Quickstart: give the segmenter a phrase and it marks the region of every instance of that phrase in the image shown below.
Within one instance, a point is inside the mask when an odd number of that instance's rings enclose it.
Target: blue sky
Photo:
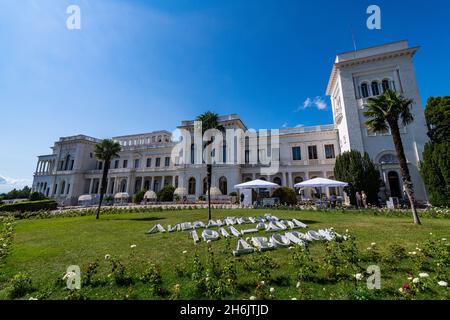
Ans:
[[[58,137],[81,133],[101,138],[163,129],[172,130],[183,120],[190,119],[209,109],[221,114],[238,113],[250,128],[275,128],[332,123],[329,100],[324,94],[335,54],[353,50],[352,29],[359,48],[405,39],[422,47],[414,60],[421,96],[425,104],[428,96],[449,95],[450,53],[450,2],[445,0],[413,1],[368,1],[344,0],[286,1],[242,0],[204,1],[58,0],[0,0],[0,151],[0,191],[31,179],[35,168],[37,155],[51,153],[49,148]],[[368,30],[366,26],[366,8],[373,3],[379,5],[382,12],[382,30]],[[66,7],[75,3],[81,8],[81,30],[67,30],[66,25]]]

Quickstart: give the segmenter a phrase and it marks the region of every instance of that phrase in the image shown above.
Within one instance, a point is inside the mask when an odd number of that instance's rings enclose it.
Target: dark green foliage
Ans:
[[[174,199],[174,193],[175,189],[173,186],[169,185],[165,186],[157,193],[158,201],[165,202],[172,202]]]
[[[133,196],[133,202],[137,204],[138,204],[142,202],[146,191],[145,190],[141,190],[143,191],[140,191]]]
[[[43,194],[38,192],[34,192],[29,195],[29,200],[31,201],[35,201],[44,200],[48,198]]]
[[[26,186],[21,190],[14,189],[8,193],[0,194],[0,200],[22,199],[28,199],[30,195],[31,189],[27,186]]]
[[[0,206],[0,212],[33,212],[43,210],[53,210],[57,209],[57,205],[56,201],[52,200],[43,200],[39,201],[27,201],[19,202],[12,204],[7,204]]]
[[[425,146],[423,156],[423,161],[420,168],[422,177],[427,188],[430,204],[437,206],[450,206],[450,113],[450,97],[439,97],[437,98],[429,98],[425,111],[428,128],[428,134],[431,140]]]
[[[336,162],[334,170],[334,174],[337,180],[349,183],[349,186],[344,188],[345,192],[349,195],[352,204],[356,204],[356,200],[355,196],[357,191],[365,191],[368,198],[368,203],[375,205],[378,203],[378,195],[380,183],[380,174],[366,152],[363,157],[359,151],[348,151],[340,155],[336,158]]]
[[[288,187],[280,187],[282,188],[277,188],[273,193],[273,197],[277,197],[280,199],[280,203],[282,204],[291,205],[296,205],[297,203],[297,199],[296,194],[294,190]]]

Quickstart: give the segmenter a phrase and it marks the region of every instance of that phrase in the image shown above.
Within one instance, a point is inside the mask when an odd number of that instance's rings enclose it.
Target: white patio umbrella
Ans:
[[[348,183],[329,179],[323,178],[314,178],[294,185],[295,188],[303,188],[308,187],[312,188],[321,187],[343,187],[348,186]]]
[[[157,195],[154,191],[150,190],[148,191],[146,191],[143,198],[146,199],[150,200],[154,200],[157,199]]]
[[[255,180],[240,184],[234,186],[235,189],[274,189],[280,187],[278,184],[270,182],[263,180],[257,179]]]

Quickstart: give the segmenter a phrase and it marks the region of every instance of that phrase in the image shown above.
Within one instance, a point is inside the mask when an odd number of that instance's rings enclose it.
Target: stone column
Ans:
[[[252,173],[252,180],[256,180],[256,173]]]
[[[144,190],[144,185],[145,177],[141,177],[141,188],[140,189],[141,191]]]
[[[94,178],[90,179],[89,192],[89,194],[92,194],[93,184],[94,179],[92,179]]]
[[[281,172],[282,178],[282,186],[287,186],[286,183],[286,174],[285,172]]]
[[[153,176],[151,177],[150,190],[154,191],[154,178],[156,177]]]
[[[172,177],[172,186],[175,187],[175,183],[176,177],[174,174]]]
[[[288,172],[288,183],[289,187],[293,188],[294,187],[293,185],[292,172]]]
[[[35,173],[37,174],[38,172],[40,161],[38,160],[36,167]]]

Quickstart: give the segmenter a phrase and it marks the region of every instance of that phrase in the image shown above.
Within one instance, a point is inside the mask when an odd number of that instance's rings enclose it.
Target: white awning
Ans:
[[[92,196],[89,194],[85,194],[87,195],[82,195],[78,197],[78,201],[92,201]]]
[[[157,199],[157,195],[154,191],[150,190],[148,191],[146,191],[143,198],[146,199]]]
[[[120,193],[116,193],[114,197],[116,199],[128,199],[130,197],[128,193],[124,192]]]
[[[256,180],[255,180],[240,184],[234,186],[235,189],[274,189],[280,187],[278,184],[270,182],[263,180],[258,179]]]
[[[329,179],[323,178],[313,178],[315,179],[308,180],[294,185],[295,188],[304,188],[308,187],[312,188],[321,187],[343,187],[348,186],[348,183]]]

